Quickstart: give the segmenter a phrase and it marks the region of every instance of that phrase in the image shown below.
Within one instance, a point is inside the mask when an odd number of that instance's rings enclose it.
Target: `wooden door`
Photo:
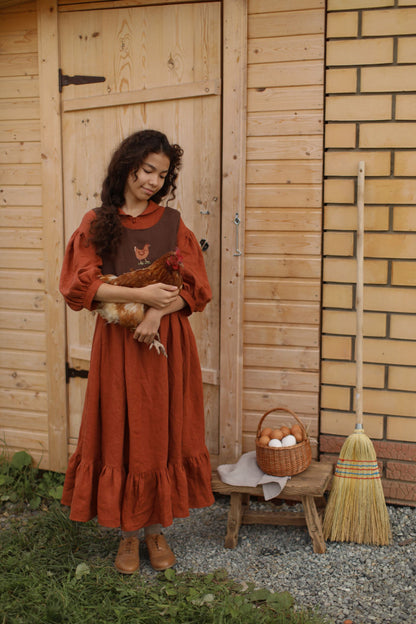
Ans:
[[[194,4],[63,12],[59,17],[60,65],[63,76],[84,75],[102,77],[100,82],[62,86],[62,126],[65,242],[67,242],[86,211],[99,205],[100,187],[111,152],[127,135],[139,129],[154,128],[165,132],[170,139],[184,147],[184,165],[180,175],[174,206],[180,211],[187,226],[191,228],[199,240],[207,240],[208,248],[203,252],[213,292],[213,300],[202,314],[195,314],[191,318],[199,349],[204,382],[207,442],[211,454],[219,455],[219,344],[220,230],[221,106],[221,13],[220,1]],[[92,332],[95,321],[94,315],[85,311],[75,313],[67,308],[67,351],[69,368],[88,370]],[[74,448],[79,428],[86,383],[85,378],[71,377],[68,388],[70,452]]]

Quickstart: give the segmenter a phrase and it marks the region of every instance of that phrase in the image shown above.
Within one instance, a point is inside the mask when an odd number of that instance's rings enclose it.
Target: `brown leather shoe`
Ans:
[[[151,564],[154,569],[158,571],[167,569],[171,567],[177,562],[174,554],[167,543],[163,534],[151,534],[146,537],[145,540],[148,550]]]
[[[120,543],[117,555],[115,561],[115,566],[118,571],[124,574],[132,574],[138,570],[140,565],[139,552],[139,539],[136,537],[131,537],[127,538],[123,538]]]

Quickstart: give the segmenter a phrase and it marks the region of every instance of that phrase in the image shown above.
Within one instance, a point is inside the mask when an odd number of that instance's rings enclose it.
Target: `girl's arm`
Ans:
[[[141,303],[158,310],[166,309],[166,307],[173,303],[178,296],[179,289],[175,286],[160,283],[149,285],[144,287],[136,288],[125,287],[111,284],[103,283],[97,289],[94,299],[99,302],[110,303]]]
[[[133,335],[139,342],[144,342],[147,344],[151,344],[159,329],[160,323],[163,316],[179,311],[187,305],[185,301],[181,296],[177,295],[174,301],[162,309],[157,309],[151,306],[146,312],[143,321],[138,325]]]

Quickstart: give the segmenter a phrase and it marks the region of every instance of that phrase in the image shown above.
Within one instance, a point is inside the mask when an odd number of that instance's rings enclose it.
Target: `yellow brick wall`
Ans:
[[[383,484],[387,500],[416,504],[416,327],[416,0],[327,0],[325,148],[324,183],[323,285],[320,438],[321,458],[334,462],[345,438],[354,428],[355,347],[356,225],[357,162],[365,160],[366,174],[365,186],[364,303],[364,428],[373,440],[382,468]]]

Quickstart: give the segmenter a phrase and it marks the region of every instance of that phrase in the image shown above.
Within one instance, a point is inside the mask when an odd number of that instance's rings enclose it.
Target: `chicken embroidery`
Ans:
[[[142,249],[140,249],[135,246],[134,247],[135,256],[136,256],[139,265],[148,265],[151,263],[149,259],[148,258],[150,250],[150,243],[146,243]]]
[[[183,259],[178,248],[174,251],[168,252],[152,263],[149,267],[127,272],[118,276],[110,275],[101,275],[100,278],[103,282],[116,285],[130,287],[143,287],[151,284],[162,283],[176,286],[181,290],[183,283],[181,269],[183,265]],[[109,323],[118,324],[133,331],[143,319],[147,306],[141,303],[107,303],[101,302],[96,309],[97,313]],[[166,349],[160,341],[158,334],[148,348],[154,347],[159,355],[161,353],[167,357]]]

